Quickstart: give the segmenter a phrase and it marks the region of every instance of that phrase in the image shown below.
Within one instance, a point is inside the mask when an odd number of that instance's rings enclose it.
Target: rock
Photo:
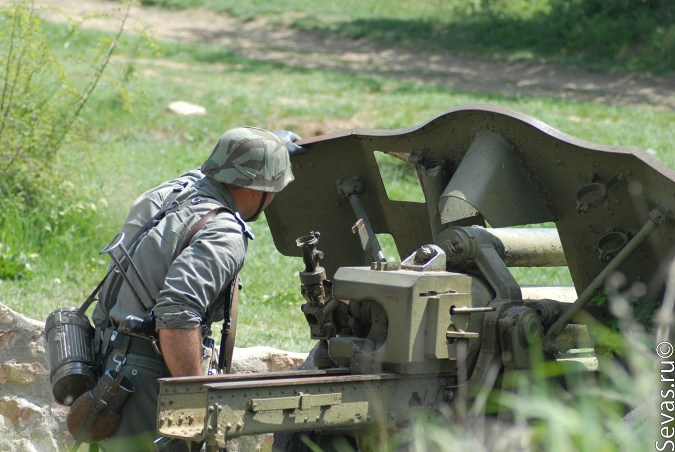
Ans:
[[[170,103],[167,108],[170,112],[178,115],[187,116],[198,115],[202,115],[206,114],[206,110],[204,107],[187,102],[183,101],[176,101]]]
[[[53,401],[49,379],[49,370],[48,358],[45,350],[44,323],[26,317],[0,304],[0,395],[0,450],[34,450],[45,451],[66,449],[70,441],[65,425],[66,409]]]
[[[45,400],[52,396],[49,385],[48,359],[45,350],[44,323],[30,319],[0,304],[0,382],[3,396],[20,395],[28,393],[36,400]]]
[[[67,450],[73,445],[73,439],[66,430],[65,419],[69,408],[54,403],[49,378],[49,366],[44,333],[44,323],[25,317],[0,303],[0,451],[10,450],[33,451],[52,451]],[[235,373],[263,372],[296,369],[305,361],[307,354],[287,352],[269,347],[254,347],[250,348],[235,348],[232,366]],[[228,444],[228,451],[271,450],[272,435],[260,435],[235,439]]]
[[[15,397],[2,397],[0,400],[0,414],[10,421],[14,426],[27,425],[42,417],[42,411],[40,407],[23,399]]]
[[[241,373],[262,372],[281,371],[298,369],[305,361],[307,357],[307,353],[299,353],[289,352],[265,346],[258,346],[249,348],[235,348],[233,354],[232,373]]]
[[[27,384],[35,382],[36,378],[41,375],[47,375],[48,371],[43,366],[40,362],[20,363],[13,361],[0,363],[0,384],[11,382],[22,384]]]

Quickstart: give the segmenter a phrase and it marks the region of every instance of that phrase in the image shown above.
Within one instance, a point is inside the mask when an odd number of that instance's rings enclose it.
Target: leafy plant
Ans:
[[[30,261],[38,257],[37,254],[31,254],[27,255],[22,252],[16,252],[9,246],[0,242],[0,280],[5,279],[18,279],[32,273],[32,268],[30,264]]]
[[[657,356],[654,352],[655,336],[646,333],[633,316],[629,306],[614,306],[613,310],[620,311],[621,334],[614,333],[611,346],[618,349],[619,360],[616,356],[598,356],[598,367],[596,371],[589,371],[570,363],[540,362],[531,369],[512,371],[501,378],[501,388],[493,392],[492,401],[500,406],[499,416],[485,414],[459,421],[451,416],[419,416],[406,428],[394,434],[386,450],[399,450],[403,444],[406,450],[482,450],[498,451],[521,450],[552,451],[609,451],[652,450],[658,436],[659,420],[666,422],[663,417],[659,419],[658,399],[665,396],[658,376],[662,375]],[[612,298],[609,303],[614,305],[623,303]]]
[[[84,87],[78,85],[66,70],[62,57],[57,57],[43,30],[41,21],[36,15],[33,5],[23,0],[0,9],[0,21],[4,23],[0,30],[0,124],[0,195],[4,198],[16,198],[27,209],[38,207],[41,200],[55,193],[59,194],[62,181],[57,171],[59,152],[67,141],[83,133],[82,125],[78,120],[82,112],[102,78],[124,26],[124,20],[114,38],[102,39],[93,51],[93,69]],[[70,37],[77,32],[77,26],[71,26]]]
[[[82,184],[87,158],[87,123],[83,117],[96,89],[104,83],[116,90],[123,104],[129,99],[127,88],[114,77],[105,76],[114,50],[119,43],[128,13],[128,8],[116,34],[82,42],[80,37],[82,22],[73,21],[58,34],[53,33],[54,28],[38,18],[32,2],[20,0],[0,8],[0,197],[3,207],[0,212],[0,279],[20,280],[32,274],[31,262],[39,252],[41,259],[35,263],[60,262],[87,237],[93,235],[85,231],[97,229],[97,202],[93,202],[91,188]],[[128,70],[121,75],[124,82],[130,75]]]

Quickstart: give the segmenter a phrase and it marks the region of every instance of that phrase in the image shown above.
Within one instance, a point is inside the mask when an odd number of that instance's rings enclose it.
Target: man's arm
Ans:
[[[241,268],[246,254],[246,238],[242,233],[240,224],[230,215],[221,215],[215,220],[205,225],[195,236],[191,244],[172,262],[154,308],[157,329],[164,358],[172,376],[201,375],[201,361],[202,355],[200,326],[209,320],[216,308],[215,304],[221,291]]]
[[[202,341],[199,327],[188,329],[159,329],[159,336],[160,345],[164,359],[172,377],[191,376],[198,376],[202,374],[201,361],[201,356],[202,352],[201,345]]]

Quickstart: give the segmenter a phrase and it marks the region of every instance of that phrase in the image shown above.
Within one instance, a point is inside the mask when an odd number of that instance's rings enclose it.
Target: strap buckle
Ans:
[[[157,354],[157,355],[161,356],[162,354],[161,349],[160,351],[159,345],[156,338],[152,337],[150,340],[151,343],[154,350]]]
[[[185,182],[177,182],[175,187],[174,187],[172,192],[175,193],[179,193],[189,186],[191,182],[187,181],[183,181]]]
[[[126,354],[122,354],[118,352],[115,352],[115,354],[112,359],[116,364],[115,372],[119,372],[121,368],[124,364],[125,364],[127,359]]]

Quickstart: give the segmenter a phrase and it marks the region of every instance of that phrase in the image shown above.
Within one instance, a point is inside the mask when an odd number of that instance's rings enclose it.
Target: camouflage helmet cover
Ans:
[[[201,167],[202,172],[208,177],[220,182],[251,189],[268,192],[279,192],[294,179],[292,172],[288,150],[276,135],[263,129],[247,126],[228,130],[222,136],[209,157]]]

